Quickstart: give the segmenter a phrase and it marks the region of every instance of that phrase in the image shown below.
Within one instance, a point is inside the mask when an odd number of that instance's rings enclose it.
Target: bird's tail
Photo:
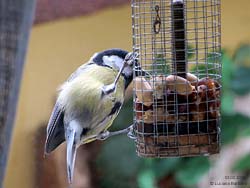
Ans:
[[[67,145],[67,170],[68,180],[70,184],[72,183],[74,170],[76,154],[76,149],[77,149],[75,140],[76,134],[76,130],[72,129],[67,129],[65,133]]]

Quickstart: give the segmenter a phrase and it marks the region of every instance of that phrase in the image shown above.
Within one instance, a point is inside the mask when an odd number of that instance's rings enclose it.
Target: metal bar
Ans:
[[[2,0],[0,4],[0,187],[2,187],[6,166],[11,138],[15,116],[16,110],[16,106],[18,98],[20,83],[25,56],[27,47],[29,34],[33,19],[35,3],[35,0]]]
[[[174,70],[176,74],[176,75],[186,78],[186,48],[185,29],[185,21],[184,8],[184,4],[183,0],[173,0],[172,11],[173,11],[172,16],[173,29],[171,30],[173,31],[172,36],[173,47],[174,65]]]

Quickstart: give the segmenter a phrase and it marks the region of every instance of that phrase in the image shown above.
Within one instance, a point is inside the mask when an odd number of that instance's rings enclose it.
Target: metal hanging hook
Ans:
[[[160,9],[159,5],[157,5],[155,6],[156,16],[153,27],[154,27],[154,33],[157,34],[160,32],[161,26],[161,19],[159,15],[159,11]]]

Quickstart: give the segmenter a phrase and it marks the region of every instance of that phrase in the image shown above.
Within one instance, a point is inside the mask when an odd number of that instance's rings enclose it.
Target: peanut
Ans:
[[[144,77],[137,77],[134,79],[135,89],[136,95],[138,100],[142,103],[144,104],[142,105],[148,106],[152,105],[153,101],[153,91],[151,86]]]
[[[171,75],[166,78],[167,83],[167,87],[172,91],[176,91],[178,94],[183,95],[188,95],[192,93],[194,85],[193,87],[190,82],[187,80],[183,78],[178,76]]]

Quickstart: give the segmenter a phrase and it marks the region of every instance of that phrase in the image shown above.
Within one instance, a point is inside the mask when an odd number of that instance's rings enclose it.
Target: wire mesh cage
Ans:
[[[220,0],[132,0],[133,42],[133,51],[139,53],[138,60],[142,68],[146,74],[140,69],[139,76],[134,79],[134,129],[137,152],[139,156],[148,157],[163,157],[186,156],[208,155],[218,153],[220,146],[220,104],[221,82],[221,39],[220,16]],[[139,70],[134,69],[134,72]]]

